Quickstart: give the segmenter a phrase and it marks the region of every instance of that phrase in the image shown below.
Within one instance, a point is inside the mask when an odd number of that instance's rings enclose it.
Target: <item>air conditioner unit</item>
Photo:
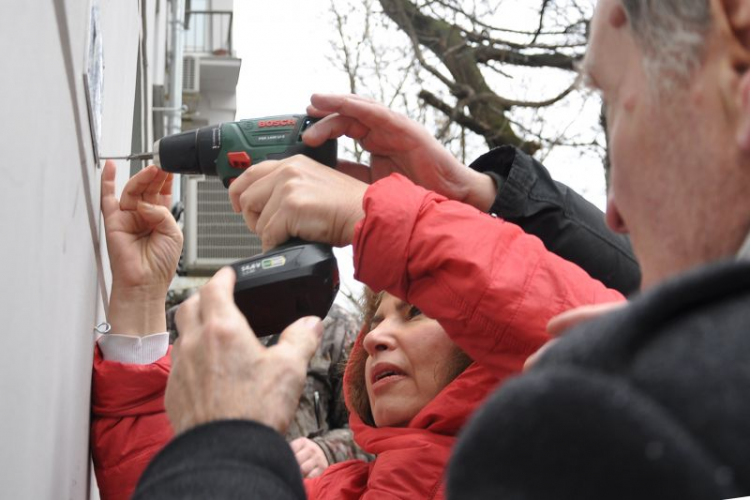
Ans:
[[[183,58],[183,93],[200,93],[200,57],[196,55],[185,55]]]
[[[189,176],[184,179],[183,187],[184,213],[184,224],[183,228],[185,240],[182,263],[182,269],[186,275],[203,275],[212,274],[221,267],[234,261],[250,257],[262,252],[260,238],[248,229],[242,216],[233,212],[226,189],[217,177]]]

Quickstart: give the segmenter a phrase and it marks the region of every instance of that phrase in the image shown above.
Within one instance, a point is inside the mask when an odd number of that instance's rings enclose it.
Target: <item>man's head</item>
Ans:
[[[750,46],[750,2],[743,0],[599,0],[592,24],[590,44],[583,68],[591,85],[599,89],[606,104],[610,155],[612,166],[608,221],[613,229],[630,233],[636,253],[642,265],[644,286],[648,287],[670,276],[700,264],[734,254],[750,228]]]

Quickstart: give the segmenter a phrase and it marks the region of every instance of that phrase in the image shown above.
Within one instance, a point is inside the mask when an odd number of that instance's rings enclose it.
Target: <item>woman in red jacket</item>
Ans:
[[[377,456],[374,462],[349,461],[329,467],[320,478],[306,480],[307,498],[443,498],[443,475],[455,437],[467,418],[498,382],[497,378],[481,367],[473,364],[471,359],[453,343],[438,322],[423,315],[419,309],[386,293],[369,295],[364,326],[347,365],[345,380],[347,403],[350,410],[350,424],[360,446]]]

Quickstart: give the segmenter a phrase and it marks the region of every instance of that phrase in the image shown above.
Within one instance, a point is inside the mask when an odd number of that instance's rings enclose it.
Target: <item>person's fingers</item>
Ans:
[[[275,160],[267,160],[254,165],[248,169],[233,181],[229,188],[229,197],[234,211],[239,214],[242,210],[240,199],[243,194],[248,188],[275,171],[282,161]]]
[[[246,188],[240,195],[238,199],[239,207],[248,227],[253,231],[260,233],[258,226],[262,215],[265,211],[268,216],[273,215],[267,211],[266,207],[273,196],[277,189],[278,175],[269,175],[260,178]]]
[[[289,215],[285,213],[279,213],[281,203],[286,198],[281,193],[282,189],[274,189],[265,203],[255,221],[254,230],[261,238],[264,242],[270,245],[266,250],[274,247],[281,242],[286,240],[288,236],[287,225],[285,220]],[[247,212],[251,220],[246,219],[246,223],[251,224],[253,218],[257,212],[251,209]],[[271,232],[265,233],[269,223],[273,218],[276,221]],[[248,196],[254,195],[249,192]],[[243,208],[243,215],[245,211]]]
[[[105,163],[101,179],[101,208],[105,219],[118,210],[119,204],[115,195],[115,188],[116,166],[112,160],[105,161]]]
[[[306,439],[301,445],[301,447],[295,452],[295,456],[299,464],[301,465],[304,463],[309,461],[314,458],[313,451],[310,447]]]
[[[182,303],[175,314],[175,322],[180,333],[178,340],[180,345],[192,337],[197,333],[200,333],[202,327],[200,315],[200,293],[195,293]]]
[[[537,351],[527,358],[527,359],[524,363],[523,370],[525,371],[533,367],[536,363],[541,357],[558,339],[552,339],[541,347]]]
[[[310,475],[318,466],[317,459],[312,455],[302,462],[298,461],[300,465],[300,471],[304,477],[310,477]]]
[[[391,112],[387,107],[371,99],[352,94],[347,95],[327,94],[312,94],[311,99],[311,104],[306,111],[313,116],[324,118],[316,123],[303,134],[303,141],[313,147],[318,146],[327,140],[337,138],[343,135],[356,140],[364,139],[372,128],[384,127],[388,125],[393,126],[396,115]]]
[[[335,139],[344,136],[357,140],[362,139],[370,132],[370,128],[361,122],[358,118],[345,116],[338,114],[331,114],[314,124],[303,133],[303,141],[309,146],[314,147],[319,146],[329,139]]]
[[[230,317],[234,312],[235,307],[233,293],[236,277],[234,270],[230,266],[225,266],[216,273],[207,284],[200,288],[200,316],[203,323],[207,323],[213,319]]]
[[[262,230],[257,233],[261,237],[262,248],[264,252],[277,247],[298,234],[291,234],[289,226],[289,219],[287,214],[276,212],[270,215]],[[271,211],[263,211],[266,213]],[[318,241],[314,239],[312,241]]]
[[[551,337],[558,337],[567,330],[577,325],[589,320],[603,315],[624,307],[627,303],[627,301],[583,306],[564,312],[548,321],[547,332]]]
[[[321,474],[328,465],[328,462],[317,443],[305,437],[301,437],[291,441],[290,446],[295,454],[295,458],[300,467],[300,470],[304,477],[315,477]]]
[[[345,95],[314,94],[311,98],[311,104],[317,108],[323,110],[334,111],[343,116],[356,118],[361,122],[371,128],[379,127],[392,120],[394,115],[392,111],[387,107],[377,102],[370,99],[355,95]]]
[[[241,212],[244,220],[245,220],[246,225],[250,231],[258,233],[256,230],[257,226],[258,218],[260,217],[260,213],[253,212],[249,210]]]
[[[310,103],[306,108],[306,114],[315,118],[323,118],[330,115],[335,113],[335,111],[326,110],[320,109]]]
[[[171,210],[172,206],[172,191],[174,180],[174,174],[168,173],[167,177],[162,186],[161,190],[158,194],[156,198],[156,203],[167,208]]]
[[[120,201],[120,208],[123,210],[135,210],[139,200],[143,199],[143,195],[151,185],[154,178],[158,175],[161,170],[157,167],[152,165],[142,170],[130,178],[123,190]]]
[[[171,197],[174,178],[174,174],[172,173],[168,173],[168,174],[160,192],[161,195],[170,195]]]
[[[308,316],[299,319],[286,328],[279,337],[278,345],[288,345],[294,349],[305,359],[309,361],[319,346],[323,333],[323,324],[320,318],[313,316]]]
[[[236,275],[233,268],[226,266],[219,270],[206,285],[201,288],[200,315],[202,323],[215,334],[234,339],[239,335],[242,342],[249,342],[251,349],[263,348],[253,331],[247,320],[234,303],[234,287],[236,280]]]
[[[171,210],[172,206],[172,189],[174,181],[174,174],[169,173],[167,177],[157,198],[158,202],[157,203]]]
[[[157,172],[143,194],[143,199],[149,203],[155,204],[159,203],[159,200],[164,184],[169,176],[169,173],[157,168]]]
[[[151,204],[144,201],[140,201],[137,206],[137,211],[143,218],[151,229],[157,232],[161,233],[176,239],[181,239],[181,233],[177,224],[169,209],[164,206]]]
[[[308,478],[314,478],[319,476],[323,473],[324,469],[319,466],[317,466],[309,472],[305,477]]]
[[[334,112],[339,110],[345,101],[358,101],[360,102],[374,104],[385,107],[384,105],[371,98],[356,94],[337,94],[315,93],[310,97],[311,106],[321,111]]]
[[[296,457],[297,453],[304,449],[305,449],[306,439],[308,438],[302,437],[298,437],[290,442],[289,444],[292,450],[295,454]]]

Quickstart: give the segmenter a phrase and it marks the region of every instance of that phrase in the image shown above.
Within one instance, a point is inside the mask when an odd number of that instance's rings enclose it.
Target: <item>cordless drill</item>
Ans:
[[[259,255],[232,264],[237,276],[234,294],[236,304],[246,317],[257,337],[278,333],[298,318],[310,315],[325,317],[332,304],[339,287],[339,277],[336,259],[330,246],[293,239],[283,245]],[[301,153],[329,167],[335,167],[337,160],[337,140],[329,140],[319,147],[309,147],[302,142],[301,135],[316,119],[305,115],[283,115],[224,123],[164,137],[154,144],[153,162],[163,170],[179,174],[201,174],[219,177],[225,187],[252,165],[268,159],[282,159]]]

